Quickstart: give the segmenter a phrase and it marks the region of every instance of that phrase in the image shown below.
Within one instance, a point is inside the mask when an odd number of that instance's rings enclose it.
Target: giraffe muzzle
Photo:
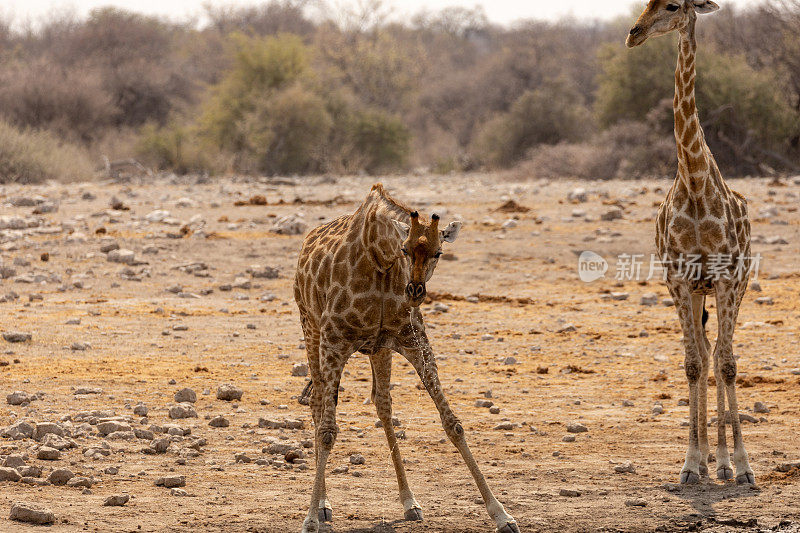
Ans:
[[[407,286],[405,291],[408,298],[410,302],[416,306],[422,303],[426,295],[426,290],[425,283],[409,282]]]

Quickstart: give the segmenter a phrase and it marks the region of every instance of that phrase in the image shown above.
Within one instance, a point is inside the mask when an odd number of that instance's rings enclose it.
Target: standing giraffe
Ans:
[[[431,277],[441,254],[441,242],[454,242],[461,227],[461,222],[451,222],[443,231],[438,229],[439,216],[433,214],[429,222],[391,198],[380,184],[376,184],[357,211],[312,230],[305,239],[299,257],[294,289],[304,333],[311,376],[310,402],[315,429],[316,473],[309,512],[303,524],[302,533],[318,532],[319,521],[333,518],[325,487],[325,468],[338,431],[335,417],[340,379],[347,360],[356,350],[369,355],[373,377],[372,397],[389,445],[407,520],[422,520],[422,511],[408,485],[392,422],[391,398],[389,393],[392,351],[399,352],[412,364],[438,409],[444,430],[464,459],[484,500],[487,510],[501,533],[519,533],[518,525],[493,495],[467,445],[462,425],[451,409],[441,389],[435,358],[426,335],[419,307],[426,295],[425,284]]]
[[[690,425],[688,449],[680,477],[680,483],[695,483],[708,474],[707,395],[710,344],[704,329],[708,317],[705,307],[705,296],[716,293],[718,320],[718,335],[713,354],[718,406],[717,479],[727,480],[733,477],[725,430],[726,418],[730,421],[733,435],[736,482],[740,484],[755,482],[743,441],[735,389],[737,365],[731,345],[740,305],[746,290],[750,265],[750,225],[745,198],[730,189],[723,179],[705,140],[698,117],[695,100],[695,60],[696,50],[695,27],[697,15],[714,12],[720,7],[711,0],[651,0],[627,37],[627,47],[639,46],[650,37],[679,31],[679,56],[675,76],[674,127],[678,158],[678,174],[659,211],[657,220],[656,245],[666,269],[666,282],[677,309],[682,329],[685,348],[685,369],[689,386]],[[696,275],[691,275],[685,258],[692,258]],[[725,415],[727,394],[729,417]],[[725,266],[720,270],[714,263]]]

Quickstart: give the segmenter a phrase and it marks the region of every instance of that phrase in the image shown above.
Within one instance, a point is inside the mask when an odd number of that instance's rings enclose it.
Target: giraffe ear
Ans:
[[[440,233],[440,237],[442,241],[449,242],[451,243],[455,241],[459,233],[462,226],[462,223],[458,221],[453,221],[444,229]]]
[[[400,237],[403,242],[408,238],[410,227],[409,225],[397,220],[392,219],[392,222]]]
[[[707,14],[716,11],[721,7],[717,4],[711,0],[692,0],[692,3],[697,14]]]

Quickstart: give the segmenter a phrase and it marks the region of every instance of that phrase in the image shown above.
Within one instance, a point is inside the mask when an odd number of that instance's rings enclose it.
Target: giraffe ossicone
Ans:
[[[677,176],[658,213],[656,227],[656,246],[667,267],[666,282],[676,306],[682,328],[685,353],[685,370],[689,385],[690,406],[689,444],[680,477],[681,483],[694,483],[708,473],[707,394],[710,343],[705,332],[705,297],[715,294],[718,319],[718,334],[713,353],[718,408],[716,464],[718,479],[729,480],[734,476],[726,440],[726,419],[730,420],[734,442],[734,460],[737,483],[755,483],[755,478],[744,446],[736,396],[737,365],[732,344],[738,312],[747,287],[750,256],[750,226],[746,200],[726,184],[706,143],[697,112],[695,97],[695,62],[697,45],[695,35],[697,15],[716,11],[719,6],[711,0],[651,0],[628,35],[626,43],[631,48],[643,44],[648,38],[679,31],[678,62],[675,74],[674,125],[678,163]],[[692,255],[700,258],[699,275],[691,278],[681,274],[676,267],[679,258]],[[721,256],[731,257],[730,271],[721,277],[709,258]],[[726,398],[730,416],[726,415]]]
[[[392,411],[389,389],[393,351],[399,353],[411,363],[437,408],[445,432],[461,454],[483,498],[488,513],[501,533],[519,533],[518,526],[491,491],[466,442],[463,427],[450,407],[439,382],[436,360],[425,332],[420,306],[427,294],[426,284],[433,274],[442,251],[442,243],[455,241],[462,226],[456,220],[440,231],[438,216],[434,214],[428,219],[393,199],[380,184],[375,184],[356,212],[338,218],[313,230],[305,237],[298,261],[294,289],[305,339],[311,379],[300,400],[309,402],[314,422],[316,470],[309,511],[303,524],[302,533],[318,532],[320,521],[332,520],[332,512],[325,485],[325,468],[337,435],[336,413],[339,385],[346,362],[357,350],[369,356],[373,375],[372,398],[387,439],[398,482],[400,499],[406,520],[422,520],[422,511],[409,487],[391,419]]]

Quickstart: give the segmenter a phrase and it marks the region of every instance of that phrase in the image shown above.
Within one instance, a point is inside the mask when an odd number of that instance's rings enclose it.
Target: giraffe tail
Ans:
[[[702,319],[702,324],[704,329],[709,318],[709,314],[704,304],[703,308]]]
[[[301,394],[298,398],[298,403],[302,405],[309,405],[310,399],[311,394],[313,390],[313,381],[309,380],[306,385]]]

